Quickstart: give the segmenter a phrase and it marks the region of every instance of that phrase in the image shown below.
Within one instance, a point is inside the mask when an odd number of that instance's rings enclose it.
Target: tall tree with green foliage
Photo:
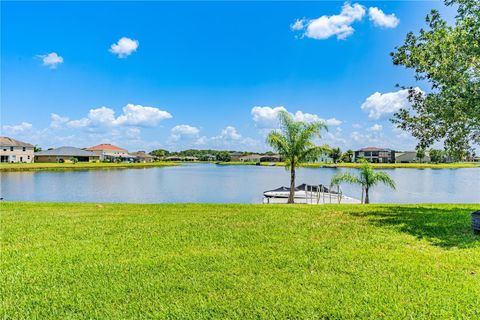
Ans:
[[[349,149],[344,153],[343,154],[341,158],[341,161],[349,163],[353,162],[354,154],[353,150]]]
[[[377,184],[382,183],[388,186],[393,189],[397,188],[396,187],[395,182],[387,173],[375,171],[371,165],[365,160],[361,160],[362,165],[359,170],[360,171],[358,175],[353,174],[348,172],[339,173],[333,176],[331,181],[331,185],[338,185],[343,182],[348,183],[361,185],[362,189],[362,203],[368,204],[370,203],[369,194],[370,189]],[[365,193],[365,201],[363,196]]]
[[[444,154],[442,150],[435,149],[431,149],[429,152],[430,161],[434,163],[438,163],[443,162],[444,157],[443,153]]]
[[[294,203],[295,181],[295,177],[296,167],[303,162],[314,160],[323,152],[329,152],[328,146],[316,146],[312,140],[316,137],[321,137],[321,129],[327,130],[327,126],[321,122],[314,122],[308,123],[294,120],[288,112],[283,111],[279,113],[280,130],[271,131],[268,135],[266,141],[281,157],[285,159],[285,167],[290,170],[290,191],[288,201],[289,204]]]
[[[427,30],[421,29],[417,36],[411,32],[407,34],[404,44],[398,47],[391,54],[395,65],[403,66],[414,70],[416,80],[421,80],[429,84],[430,88],[429,92],[425,93],[409,87],[411,106],[398,111],[392,120],[400,128],[409,132],[420,141],[418,146],[425,149],[437,141],[444,141],[444,147],[452,158],[459,160],[475,145],[480,145],[480,0],[445,0],[446,6],[457,6],[457,13],[454,25],[448,25],[438,12],[434,10],[426,17]]]
[[[338,148],[332,148],[330,151],[330,156],[332,159],[334,163],[336,163],[341,159],[342,153],[341,154],[341,149],[337,147]]]
[[[423,162],[424,157],[425,159],[426,154],[425,150],[422,148],[417,148],[416,153],[416,157],[421,161],[419,162]]]

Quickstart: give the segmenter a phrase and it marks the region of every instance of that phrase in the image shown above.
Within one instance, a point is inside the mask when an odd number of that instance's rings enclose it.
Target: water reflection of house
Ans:
[[[134,161],[137,162],[153,162],[157,158],[149,154],[144,151],[138,151],[136,152],[131,152],[130,155],[134,157]]]
[[[133,157],[129,155],[128,150],[121,148],[111,144],[100,144],[95,146],[83,149],[92,152],[98,155],[101,161],[110,161],[114,162],[119,161],[133,161]]]
[[[30,163],[34,161],[34,146],[30,144],[17,140],[7,137],[0,137],[0,162],[21,162]]]
[[[97,161],[100,157],[96,154],[92,152],[77,148],[65,146],[63,147],[37,152],[35,154],[35,162],[71,162],[75,161],[82,162],[86,162]]]

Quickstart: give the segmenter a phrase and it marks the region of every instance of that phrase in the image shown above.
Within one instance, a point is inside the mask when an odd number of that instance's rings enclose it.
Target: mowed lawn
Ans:
[[[470,227],[470,213],[480,207],[472,205],[428,205],[410,206],[388,205],[319,206],[215,205],[139,205],[40,203],[3,203],[1,207],[1,242],[0,317],[11,319],[121,319],[125,318],[194,319],[296,319],[300,318],[313,319],[471,319],[480,318],[480,237],[472,235]]]

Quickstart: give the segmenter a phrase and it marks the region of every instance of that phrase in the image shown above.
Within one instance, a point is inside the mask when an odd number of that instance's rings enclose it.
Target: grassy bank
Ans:
[[[203,319],[210,318],[265,319],[306,318],[351,319],[355,318],[388,319],[479,319],[478,298],[480,294],[480,238],[471,234],[469,213],[479,207],[471,205],[436,205],[406,206],[392,205],[344,206],[193,205],[111,205],[47,203],[0,203],[1,247],[0,318],[46,319],[85,318],[108,319],[136,318]]]
[[[372,167],[379,169],[409,168],[416,169],[444,169],[467,168],[480,168],[480,163],[470,162],[459,162],[455,163],[441,163],[437,164],[433,163],[372,163]],[[329,167],[332,168],[357,168],[361,167],[361,163],[339,163],[335,164],[331,163],[305,163],[301,165],[302,167],[315,168]],[[223,162],[218,164],[227,165],[256,165],[256,162]],[[259,165],[266,166],[282,166],[286,165],[282,162],[278,162],[276,163],[262,163]]]
[[[116,169],[139,168],[161,167],[166,166],[172,166],[177,164],[170,162],[135,163],[83,163],[79,162],[77,163],[9,163],[4,163],[0,164],[0,172],[13,171],[22,171],[61,170],[76,170],[99,169]]]

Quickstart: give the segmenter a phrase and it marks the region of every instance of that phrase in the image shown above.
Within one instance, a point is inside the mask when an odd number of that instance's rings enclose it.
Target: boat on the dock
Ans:
[[[338,186],[335,188],[323,186],[322,184],[318,185],[301,184],[295,188],[294,197],[294,202],[304,204],[361,204],[360,200],[344,195],[341,188]],[[263,203],[268,204],[278,204],[287,203],[290,191],[290,188],[283,186],[276,189],[265,191],[263,194]]]

